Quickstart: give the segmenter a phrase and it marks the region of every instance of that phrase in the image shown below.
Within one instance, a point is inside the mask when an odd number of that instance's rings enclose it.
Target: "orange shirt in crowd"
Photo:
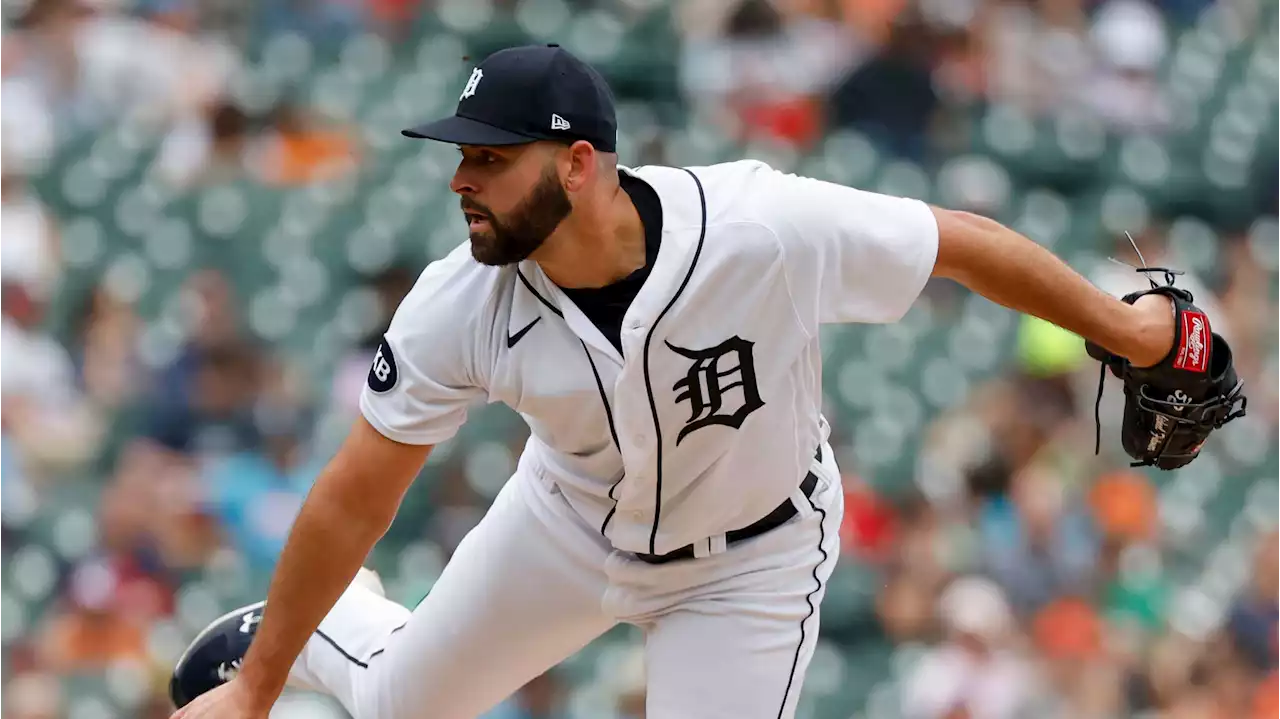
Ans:
[[[357,159],[354,144],[346,134],[340,131],[308,130],[302,132],[282,134],[277,137],[267,150],[263,165],[264,180],[270,184],[280,186],[298,185],[339,176],[353,168]]]

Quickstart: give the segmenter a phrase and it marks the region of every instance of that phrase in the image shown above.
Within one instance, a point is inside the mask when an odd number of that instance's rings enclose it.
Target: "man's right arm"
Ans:
[[[251,695],[255,708],[267,710],[283,690],[290,668],[315,630],[356,575],[374,544],[387,532],[407,489],[420,471],[433,446],[451,439],[465,422],[468,406],[486,396],[484,368],[491,365],[491,349],[484,341],[492,335],[477,327],[478,313],[463,313],[458,309],[483,304],[488,287],[464,244],[448,256],[429,265],[398,309],[374,357],[360,401],[361,415],[342,447],[317,478],[292,527],[269,589],[264,615],[236,681]]]
[[[266,712],[282,692],[292,665],[315,630],[360,569],[372,547],[388,529],[407,490],[423,466],[432,446],[403,444],[387,438],[361,416],[335,456],[318,476],[293,525],[270,586],[263,618],[238,678],[251,693],[257,706]]]

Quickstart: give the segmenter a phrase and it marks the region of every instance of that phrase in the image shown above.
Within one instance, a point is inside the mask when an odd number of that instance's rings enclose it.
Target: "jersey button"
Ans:
[[[632,436],[633,442],[637,445],[643,445],[647,440],[647,436],[642,433],[638,433]]]

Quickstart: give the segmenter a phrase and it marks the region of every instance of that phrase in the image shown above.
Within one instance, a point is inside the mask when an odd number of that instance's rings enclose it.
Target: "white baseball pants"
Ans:
[[[831,451],[824,447],[824,463],[813,465],[819,486],[787,524],[712,556],[650,566],[613,548],[575,513],[551,482],[521,471],[505,486],[482,521],[467,535],[429,594],[413,612],[356,584],[346,591],[304,649],[290,674],[290,686],[330,693],[356,719],[474,719],[620,622],[632,623],[644,629],[648,719],[777,719],[794,716],[804,677],[815,646],[825,586],[837,560],[844,499]]]

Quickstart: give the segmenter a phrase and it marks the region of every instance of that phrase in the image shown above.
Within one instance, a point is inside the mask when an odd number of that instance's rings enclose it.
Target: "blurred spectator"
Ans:
[[[43,664],[56,672],[76,673],[104,669],[115,662],[126,661],[146,662],[146,623],[139,614],[138,596],[122,595],[120,578],[109,564],[90,561],[72,574],[66,596],[62,600],[62,611],[55,614],[42,634],[40,649]]]
[[[1016,630],[1014,619],[999,588],[989,581],[978,577],[965,577],[956,580],[945,590],[938,602],[937,611],[946,635],[944,643],[930,650],[920,659],[904,682],[902,699],[903,715],[906,719],[1012,719],[1024,715],[1034,694],[1036,678],[1030,664],[1010,644]]]
[[[246,177],[256,148],[250,118],[235,102],[223,99],[213,103],[202,113],[192,115],[174,126],[164,139],[159,156],[154,169],[165,182],[180,188],[230,181]]]
[[[186,284],[181,298],[187,340],[171,363],[161,369],[152,382],[145,404],[147,412],[143,434],[151,448],[182,454],[206,452],[225,453],[256,445],[257,439],[251,416],[251,407],[257,384],[260,359],[258,351],[244,335],[230,285],[219,272],[208,270],[195,272]]]
[[[105,286],[99,286],[90,294],[83,312],[77,320],[72,354],[83,391],[99,408],[108,411],[121,409],[135,400],[143,384],[144,367],[138,354],[138,345],[141,323],[132,306],[121,300]]]
[[[941,38],[930,32],[928,26],[914,19],[901,19],[893,28],[886,43],[875,55],[852,72],[832,93],[829,103],[830,123],[837,127],[851,127],[871,138],[891,153],[918,161],[925,160],[930,128],[939,106],[933,71]]]
[[[15,676],[6,683],[3,702],[4,709],[3,714],[6,719],[62,719],[65,715],[65,707],[63,693],[56,674],[42,672],[31,672]]]
[[[263,138],[259,156],[255,158],[262,179],[267,185],[290,186],[330,179],[354,170],[359,158],[353,137],[344,129],[322,123],[294,103],[286,102],[276,107],[269,120],[269,130]]]
[[[323,123],[292,102],[281,102],[264,118],[251,116],[231,98],[220,98],[175,126],[166,137],[156,167],[159,174],[167,182],[181,188],[246,179],[252,179],[270,186],[294,186],[333,178],[354,170],[359,158],[353,134],[344,128]]]
[[[252,411],[261,388],[263,361],[258,349],[244,340],[226,280],[213,271],[194,274],[184,293],[190,337],[173,362],[158,373],[142,403],[142,431],[123,448],[108,492],[118,503],[149,508],[145,515],[135,518],[164,567],[198,566],[217,546],[217,524],[205,511],[200,478],[206,464],[261,447],[261,436]]]
[[[1155,489],[1143,475],[1136,472],[1123,470],[1107,473],[1097,479],[1090,488],[1089,501],[1096,527],[1108,543],[1119,544],[1148,541],[1155,538],[1158,528],[1158,509]]]
[[[1106,653],[1107,627],[1094,607],[1083,599],[1064,595],[1052,601],[1035,616],[1031,624],[1031,638],[1040,663],[1045,690],[1041,698],[1045,712],[1060,718],[1101,719],[1118,715],[1124,707],[1124,670],[1117,657]]]
[[[252,405],[258,382],[259,358],[247,347],[212,347],[201,354],[184,401],[166,403],[156,408],[145,429],[146,436],[165,449],[197,458],[222,456],[244,449],[257,447],[260,439],[252,414]]]
[[[842,550],[863,561],[880,564],[890,559],[892,549],[898,540],[898,518],[889,502],[878,495],[873,487],[859,477],[846,473],[843,483],[845,498],[845,513],[841,528]]]
[[[254,572],[269,572],[273,568],[295,517],[307,492],[328,458],[311,452],[307,442],[311,415],[297,394],[296,384],[283,367],[277,365],[263,384],[270,389],[259,400],[254,408],[255,425],[262,440],[262,448],[247,448],[208,463],[203,470],[202,483],[209,507],[232,546],[239,550]]]
[[[373,357],[394,313],[415,282],[417,276],[415,271],[404,265],[396,265],[382,272],[372,280],[370,284],[378,299],[378,315],[369,325],[369,331],[340,358],[333,376],[332,395],[331,401],[337,410],[354,418],[358,410],[359,396],[366,382]]]
[[[4,361],[0,368],[0,391],[4,404],[2,423],[4,434],[19,444],[28,463],[27,467],[36,477],[47,471],[64,470],[82,464],[97,450],[103,428],[99,418],[77,388],[74,367],[67,349],[40,328],[44,310],[42,302],[29,294],[23,285],[0,282],[0,346],[4,347]]]
[[[906,571],[897,571],[885,579],[877,598],[877,613],[887,636],[894,642],[907,642],[926,638],[933,627],[933,603],[936,588],[918,576]]]
[[[46,302],[51,298],[60,276],[60,241],[55,220],[31,189],[28,179],[20,164],[12,161],[12,154],[6,137],[5,162],[0,171],[0,204],[5,220],[0,232],[0,279],[7,283],[18,286],[35,301]]]
[[[686,43],[681,63],[682,82],[689,97],[698,105],[720,116],[719,122],[741,139],[767,138],[809,147],[822,129],[820,100],[851,66],[854,60],[854,44],[847,30],[832,19],[831,8],[822,6],[820,15],[787,14],[770,0],[742,0],[734,4],[689,2],[685,8]],[[722,11],[721,21],[707,20]],[[716,8],[707,14],[708,5]]]
[[[46,307],[53,298],[60,276],[59,239],[54,219],[32,192],[21,167],[13,167],[11,150],[5,149],[5,166],[0,171],[0,199],[3,204],[4,222],[0,234],[0,341],[5,353],[0,379],[0,394],[4,398],[3,432],[19,446],[29,467],[38,475],[43,469],[66,468],[86,460],[96,448],[101,429],[99,421],[78,390],[74,368],[67,350],[43,329]]]
[[[1167,50],[1167,41],[1163,20],[1157,10],[1145,0],[1108,0],[1094,14],[1090,32],[1097,59],[1087,82],[1079,87],[1080,98],[1088,109],[1112,128],[1127,131],[1163,131],[1173,119],[1156,74],[1160,68]]]
[[[296,32],[316,43],[331,43],[338,42],[358,32],[366,16],[365,11],[367,3],[342,0],[305,0],[297,1],[254,4],[251,8],[256,11],[256,25],[271,33]]]
[[[1019,614],[1034,612],[1060,594],[1086,593],[1090,591],[1096,553],[1096,541],[1086,513],[1077,505],[1053,476],[1037,472],[1028,472],[1016,476],[1010,497],[987,501],[980,519],[980,528],[985,566],[1008,594],[1011,603]]]
[[[937,611],[935,600],[954,575],[964,572],[971,566],[969,528],[954,513],[940,509],[922,496],[912,495],[899,502],[897,520],[898,528],[887,568],[888,576],[876,599],[876,612],[885,631],[892,640],[902,642],[923,639],[932,635],[936,627]]]
[[[1280,557],[1280,535],[1273,531],[1265,534],[1259,539],[1253,560],[1249,584],[1233,603],[1228,617],[1227,630],[1232,646],[1249,665],[1259,672],[1273,671],[1277,668],[1278,614],[1280,607],[1278,592]]]
[[[984,64],[984,84],[986,97],[993,102],[1010,104],[1033,116],[1050,115],[1064,109],[1087,84],[1090,67],[1089,45],[1085,33],[1084,2],[1080,0],[1014,0],[1006,2],[979,3],[974,22],[980,33]]]
[[[34,0],[19,21],[20,33],[9,40],[20,45],[13,56],[13,75],[28,83],[58,124],[68,129],[92,127],[130,113],[141,112],[156,118],[169,119],[184,116],[222,91],[236,67],[237,59],[228,47],[209,39],[191,37],[170,27],[117,13],[111,4],[97,0]]]

